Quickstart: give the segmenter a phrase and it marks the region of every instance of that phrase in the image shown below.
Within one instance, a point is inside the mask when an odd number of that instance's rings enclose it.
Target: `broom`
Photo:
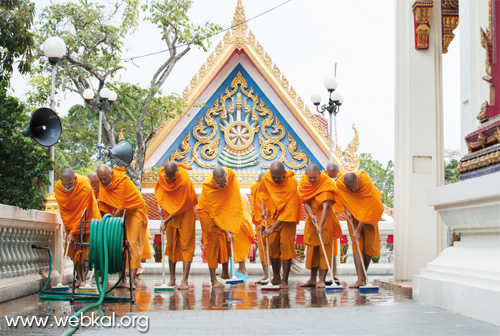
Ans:
[[[170,286],[166,285],[165,280],[165,267],[164,262],[165,250],[164,233],[165,232],[161,231],[161,241],[162,249],[161,254],[162,252],[162,284],[159,286],[155,286],[154,291],[155,292],[174,291],[174,286]]]
[[[69,248],[69,244],[70,242],[68,238],[66,238],[67,240],[66,247],[64,255],[64,257],[61,262],[61,277],[59,283],[51,288],[51,291],[58,292],[65,291],[69,291],[69,286],[66,286],[62,284],[64,273],[65,268],[64,266]]]
[[[273,285],[271,281],[269,281],[266,285],[262,286],[261,285],[261,290],[266,291],[276,291],[280,290],[279,285]],[[266,242],[267,260],[267,264],[268,274],[271,275],[269,266],[270,264],[270,259],[268,241],[268,237],[266,237]],[[267,230],[267,217],[265,220],[265,227]],[[273,273],[273,277],[274,279],[274,275]]]
[[[230,268],[231,278],[226,280],[225,283],[226,284],[233,284],[244,283],[244,279],[240,278],[237,277],[234,271],[234,257],[233,246],[233,242],[230,242],[231,250],[231,255],[230,259],[231,263],[230,264]]]
[[[362,267],[367,285],[359,287],[359,292],[362,293],[378,293],[379,289],[379,287],[378,286],[367,284],[369,283],[366,269],[365,267],[363,255],[361,253],[359,246],[359,242],[356,236],[354,236],[354,231],[355,231],[353,223],[351,221],[350,216],[347,215],[347,208],[346,211],[346,218],[350,225],[353,232],[354,243],[355,242],[358,249],[358,253],[361,261]]]
[[[322,249],[327,265],[329,271],[332,278],[333,280],[333,273],[324,245],[322,238],[322,235],[318,233],[318,237],[319,236]],[[339,285],[335,284],[326,285],[326,282],[325,284],[325,289],[328,293],[328,291],[337,292],[341,292],[343,291],[343,287]],[[316,226],[319,230],[319,228],[316,222]]]

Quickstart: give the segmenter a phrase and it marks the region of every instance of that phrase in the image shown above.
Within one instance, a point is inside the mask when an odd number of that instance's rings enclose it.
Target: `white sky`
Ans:
[[[345,98],[337,118],[339,146],[344,149],[354,135],[351,125],[355,124],[360,133],[360,148],[358,153],[367,152],[384,164],[394,158],[394,95],[395,43],[394,0],[359,0],[355,1],[335,0],[293,0],[275,10],[249,22],[249,27],[297,92],[313,111],[314,107],[310,101],[311,93],[320,93],[326,103],[327,92],[323,85],[324,78],[328,75],[333,75],[335,62],[337,65],[338,90]],[[450,46],[448,54],[443,56],[444,112],[444,140],[446,148],[460,148],[460,142],[459,29],[455,29],[457,36]],[[237,0],[195,0],[190,13],[193,22],[200,24],[208,20],[217,23],[224,28],[230,27]],[[162,89],[166,92],[173,91],[181,93],[209,54],[193,49],[178,63]],[[166,45],[160,39],[159,31],[144,21],[136,34],[128,37],[124,57],[138,56],[165,49]],[[134,60],[135,65],[126,62],[126,70],[122,71],[116,79],[146,85],[167,54],[158,55]],[[243,0],[247,20],[286,1],[284,0]],[[55,97],[62,103],[57,113],[64,115],[69,107],[83,101],[78,95],[62,94]],[[22,98],[25,88],[25,80],[17,74],[12,83],[15,95]],[[51,2],[45,0],[36,0],[38,9]],[[213,38],[212,51],[223,35],[219,35]]]

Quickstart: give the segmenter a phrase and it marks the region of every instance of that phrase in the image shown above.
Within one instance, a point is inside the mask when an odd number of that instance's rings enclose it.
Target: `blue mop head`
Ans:
[[[336,284],[332,284],[330,285],[326,285],[325,288],[326,292],[343,292],[344,289],[343,286],[341,286]]]
[[[234,276],[232,278],[225,280],[225,284],[231,284],[229,285],[244,283],[244,280],[240,278],[238,278]]]
[[[380,287],[371,285],[367,285],[365,286],[360,286],[359,288],[359,292],[363,294],[373,293],[377,293],[379,292],[379,288]]]
[[[56,284],[58,285],[52,287],[50,291],[55,292],[61,292],[68,291],[71,289],[67,286],[63,285],[59,283],[60,284]]]

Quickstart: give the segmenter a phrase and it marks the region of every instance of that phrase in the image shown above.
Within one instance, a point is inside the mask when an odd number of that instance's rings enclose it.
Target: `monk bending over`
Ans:
[[[314,286],[321,288],[325,288],[325,281],[328,270],[328,265],[332,265],[333,260],[333,256],[331,252],[334,248],[333,241],[342,235],[342,231],[336,215],[332,208],[332,204],[335,200],[335,186],[334,181],[325,174],[320,173],[319,167],[314,164],[309,164],[306,169],[306,173],[302,178],[299,184],[299,194],[305,209],[308,216],[306,220],[304,238],[304,242],[307,246],[306,268],[311,270],[311,277],[303,286],[307,287]],[[328,261],[328,263],[325,258],[325,254],[321,246],[320,235],[322,239]],[[319,271],[319,283],[317,280],[318,269]]]
[[[196,207],[202,228],[203,241],[205,245],[205,251],[209,269],[212,287],[217,288],[225,286],[216,278],[216,270],[219,264],[223,264],[223,273],[221,277],[228,278],[227,265],[229,259],[230,243],[233,243],[233,234],[238,234],[240,230],[240,225],[243,213],[241,196],[239,186],[234,171],[228,168],[217,167],[213,169],[213,174],[204,181],[197,207]],[[237,250],[237,246],[233,246]]]
[[[260,173],[257,181],[251,187],[252,214],[252,222],[254,223],[256,231],[258,231],[260,225],[264,226],[264,220],[262,216],[261,201],[257,196],[257,192],[259,184],[265,174],[264,172]],[[259,252],[259,256],[261,263],[263,271],[264,277],[256,283],[269,279],[268,268],[268,259],[264,241],[261,238],[262,234],[257,234],[258,246]]]
[[[194,210],[194,206],[198,203],[197,196],[193,185],[186,170],[191,170],[192,168],[170,161],[165,163],[163,167],[159,169],[157,182],[155,188],[155,194],[160,210],[160,215],[162,219],[161,231],[166,231],[167,242],[165,251],[161,252],[168,256],[170,279],[168,286],[176,286],[176,263],[181,260],[183,264],[183,277],[180,285],[177,289],[184,290],[188,290],[188,279],[195,248],[195,223],[196,219]]]
[[[268,240],[269,248],[269,253],[273,270],[273,275],[272,284],[280,284],[280,288],[284,289],[288,289],[288,279],[291,266],[292,260],[296,255],[295,249],[296,227],[302,216],[302,206],[297,189],[298,183],[292,171],[286,171],[282,162],[273,162],[270,167],[270,171],[265,174],[260,183],[258,190],[258,197],[261,201],[262,217],[268,221],[267,226],[267,231],[261,224],[259,229]],[[283,263],[283,277],[280,276],[280,264]]]
[[[71,168],[65,168],[61,170],[60,180],[55,184],[55,197],[59,207],[61,218],[65,227],[66,234],[66,240],[70,242],[68,254],[74,263],[77,274],[77,280],[75,285],[79,286],[85,282],[84,261],[86,254],[77,250],[74,258],[74,242],[80,242],[80,222],[83,211],[87,208],[86,217],[86,221],[90,222],[91,219],[101,219],[97,203],[90,184],[86,177],[75,174]],[[84,234],[84,240],[88,243],[88,234]]]
[[[360,244],[353,243],[353,252],[355,265],[358,279],[350,288],[357,288],[366,285],[366,279],[361,264],[363,261],[367,271],[372,257],[380,256],[380,241],[378,229],[378,223],[383,213],[383,206],[381,200],[381,193],[375,186],[368,175],[362,171],[346,173],[344,176],[336,181],[337,191],[345,207],[347,218],[354,224],[354,232],[348,224],[351,239],[355,242],[357,240]],[[360,257],[359,251],[361,251],[362,259]]]
[[[334,181],[340,178],[344,175],[340,170],[340,168],[338,164],[332,162],[328,163],[325,171],[326,175],[333,179]],[[336,192],[335,194],[335,199],[333,205],[333,210],[337,216],[339,214],[345,213],[345,209],[340,198]],[[337,258],[333,258],[332,267],[334,281],[338,283],[338,278],[336,277],[337,273]],[[337,256],[338,254],[338,245],[339,239],[334,239],[333,251],[332,255]]]
[[[124,171],[112,169],[107,164],[100,164],[97,169],[97,175],[100,182],[99,191],[99,201],[107,204],[116,209],[113,215],[116,217],[123,216],[124,209],[126,212],[126,219],[127,241],[129,242],[131,258],[130,259],[130,274],[133,288],[135,288],[136,273],[141,264],[141,258],[144,246],[147,224],[148,224],[147,213],[148,208],[140,192]],[[129,287],[125,280],[118,287]]]

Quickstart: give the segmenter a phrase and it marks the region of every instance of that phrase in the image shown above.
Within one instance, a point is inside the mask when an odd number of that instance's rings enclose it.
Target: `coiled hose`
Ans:
[[[124,266],[123,249],[124,233],[122,227],[123,217],[114,217],[107,213],[101,220],[92,219],[90,223],[89,250],[88,259],[89,269],[96,269],[95,275],[96,285],[99,294],[93,293],[80,293],[73,298],[78,301],[97,301],[79,310],[72,315],[78,318],[90,310],[94,309],[100,305],[106,298],[113,298],[113,301],[128,301],[132,298],[124,297],[119,297],[106,295],[122,281],[122,275],[110,290],[105,290],[109,274],[114,274],[122,272]],[[52,264],[50,249],[48,249],[50,266],[48,278],[42,290],[42,294],[48,294],[41,297],[41,300],[52,301],[67,301],[71,299],[71,293],[61,293],[55,294],[45,289],[50,280]],[[61,335],[72,335],[79,327],[72,327],[66,331]]]

